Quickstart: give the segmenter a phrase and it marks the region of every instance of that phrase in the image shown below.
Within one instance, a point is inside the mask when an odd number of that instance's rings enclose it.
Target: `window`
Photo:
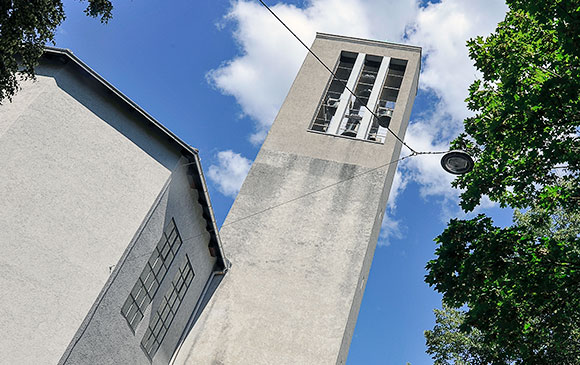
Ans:
[[[335,71],[336,76],[332,78],[311,125],[310,130],[323,133],[384,143],[390,122],[394,112],[395,106],[408,61],[404,60],[365,54],[361,54],[343,51]],[[356,98],[346,89],[345,85],[354,91]],[[378,116],[374,117],[367,107]]]
[[[345,90],[345,87],[351,74],[357,57],[357,53],[345,52],[343,50],[338,64],[334,72],[336,76],[332,79],[322,103],[312,124],[311,129],[315,131],[326,132],[332,118],[335,114],[339,105],[342,96]]]
[[[142,340],[141,345],[146,354],[152,359],[162,342],[182,302],[186,292],[192,281],[195,275],[192,269],[188,256],[186,255],[178,271],[172,281],[169,289],[165,295],[159,307],[153,316]]]
[[[384,142],[387,134],[387,129],[389,125],[393,114],[406,67],[408,61],[397,59],[391,59],[390,61],[388,70],[375,111],[378,118],[373,118],[373,122],[369,131],[367,138],[368,140]]]
[[[175,256],[182,244],[182,240],[179,233],[174,220],[172,219],[164,231],[161,239],[155,248],[141,274],[130,293],[123,306],[121,312],[134,332],[142,319],[147,306],[150,304],[158,289]]]

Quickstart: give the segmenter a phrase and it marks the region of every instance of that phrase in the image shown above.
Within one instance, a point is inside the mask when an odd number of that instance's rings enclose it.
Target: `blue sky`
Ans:
[[[188,143],[200,150],[218,223],[223,222],[235,195],[306,53],[294,39],[254,1],[199,1],[183,0],[161,1],[115,1],[114,17],[107,26],[85,16],[83,2],[66,0],[67,19],[58,31],[56,45],[71,50],[91,67]],[[461,120],[469,114],[463,101],[469,84],[477,75],[468,58],[464,43],[469,37],[490,32],[505,13],[505,3],[495,0],[446,0],[439,2],[420,2],[416,0],[313,0],[303,1],[267,2],[309,44],[317,31],[414,44],[424,47],[420,86],[406,138],[407,143],[417,150],[446,150],[448,143],[461,129]],[[448,219],[463,216],[457,206],[457,192],[449,186],[452,177],[442,172],[437,157],[418,157],[401,164],[392,192],[349,354],[348,364],[432,364],[425,352],[423,332],[434,325],[432,309],[440,306],[440,296],[423,282],[425,263],[433,257],[435,246],[432,240],[443,230]],[[511,212],[501,210],[487,201],[478,210],[490,213],[498,224],[508,225],[511,220]]]

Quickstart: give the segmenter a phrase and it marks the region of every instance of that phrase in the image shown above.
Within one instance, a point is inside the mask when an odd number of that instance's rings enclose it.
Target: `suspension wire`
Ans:
[[[290,199],[255,212],[222,225],[221,228],[235,224],[239,222],[253,217],[293,202],[305,197],[315,194],[340,184],[344,182],[352,180],[390,165],[399,162],[408,158],[416,156],[416,154],[413,153],[362,172],[328,185],[322,187]],[[185,238],[182,238],[182,242],[189,241],[200,237],[208,233],[216,232],[212,229],[209,229],[200,234]],[[147,255],[151,255],[151,253],[147,253],[138,256],[132,257],[131,260],[135,260]],[[181,166],[189,165],[190,164],[185,164]]]
[[[274,205],[264,209],[243,217],[227,223],[228,224],[222,224],[221,228],[225,227],[260,214],[303,198],[317,193],[335,186],[347,181],[349,181],[393,164],[411,157],[416,156],[412,152],[411,154],[378,166],[354,175],[350,177],[340,180],[336,182],[322,187],[286,201]]]
[[[358,96],[347,86],[347,84],[337,77],[334,71],[331,70],[301,39],[275,14],[273,10],[265,4],[263,0],[259,0],[260,3],[282,24],[308,51],[334,78],[337,81],[342,84],[348,92],[367,109],[375,118],[379,118],[366,104],[362,102]],[[401,143],[410,150],[413,154],[420,154],[408,145],[396,134],[387,126],[387,130]]]
[[[406,159],[418,155],[414,152],[410,154],[354,175],[325,186],[280,203],[271,206],[227,223],[228,224],[222,224],[221,228],[235,224],[239,222],[253,217],[285,205],[291,203],[300,199],[317,193],[338,185],[344,182],[349,181]],[[80,336],[76,339],[68,353],[67,352],[63,363],[66,364],[75,347],[80,341],[88,328],[90,323],[96,312],[97,311],[91,313],[90,318],[86,325],[82,330]],[[215,233],[220,234],[212,228],[201,233],[193,236],[181,239],[182,242],[190,241],[208,234]],[[110,274],[114,275],[110,285],[106,288],[105,293],[99,300],[99,306],[118,275],[120,271],[114,271]],[[150,256],[152,252],[147,252],[147,253],[131,257],[127,256],[125,260],[128,261],[134,261],[145,256]],[[180,167],[189,166],[197,163],[196,161],[178,166]],[[116,270],[116,265],[110,266],[109,271],[114,266]],[[131,252],[134,246],[131,246],[130,250]]]
[[[400,158],[347,178],[291,199],[271,206],[222,225],[221,228],[231,225],[293,202],[305,197],[312,195],[369,173],[414,156],[430,154],[442,154],[449,151],[416,151],[407,144],[389,128],[385,128],[404,146],[408,148],[413,153]],[[321,65],[325,67],[334,78],[344,85],[345,89],[360,102],[359,97],[341,80],[335,74],[297,35],[261,0],[258,1],[308,50],[311,55],[316,58]],[[72,346],[71,350],[67,353],[63,363],[67,362],[74,349],[84,334],[88,327],[88,323],[83,329],[80,335]],[[189,241],[197,238],[209,233],[215,232],[212,228],[203,233],[183,239],[182,242]],[[379,118],[366,104],[361,103],[375,118]],[[130,258],[133,260],[138,259],[144,256],[151,255],[151,252]],[[191,162],[179,166],[182,167],[197,164],[197,162]],[[108,286],[105,292],[105,296],[108,290],[111,286]],[[91,313],[91,321],[95,312]],[[112,279],[115,280],[117,275]],[[125,260],[129,260],[128,256]]]
[[[298,200],[325,190],[338,185],[344,182],[349,181],[406,159],[418,155],[414,152],[410,154],[362,172],[312,191],[280,203],[271,206],[227,223],[228,224],[222,224],[221,228],[235,224],[239,222],[269,211]],[[96,312],[94,312],[89,316],[91,317],[72,346],[69,352],[67,353],[63,363],[67,363],[67,362],[75,347],[80,341],[87,329],[92,318]],[[214,232],[218,234],[220,232],[215,232],[212,228],[202,233],[182,239],[182,243],[188,241],[195,239]],[[152,252],[147,252],[147,253],[131,257],[127,256],[125,260],[128,261],[134,261],[145,256],[150,256]],[[112,275],[114,274],[111,284],[114,282],[118,275],[119,271],[113,271]],[[99,303],[101,302],[111,286],[110,284],[106,289],[104,295],[99,299]],[[181,165],[180,167],[196,164],[196,162],[192,162]],[[132,246],[130,250],[131,252],[134,246]],[[112,270],[110,266],[108,270]]]
[[[322,187],[291,199],[271,206],[222,225],[220,229],[225,227],[253,217],[284,205],[291,203],[300,199],[317,193],[361,176],[375,171],[414,156],[432,154],[443,154],[450,151],[417,151],[404,142],[404,141],[388,127],[386,129],[403,145],[408,148],[411,152],[410,154],[384,164],[375,167],[361,173]],[[340,79],[336,75],[310,48],[279,18],[263,0],[258,0],[309,52],[332,76],[344,86],[346,90],[359,101],[359,97]],[[375,118],[379,118],[366,104],[361,103]],[[183,241],[194,239],[205,234],[206,233],[183,239]],[[197,162],[192,162],[181,165],[181,167],[197,164]],[[206,231],[211,233],[214,229]]]
[[[350,177],[322,187],[291,199],[271,206],[222,225],[220,229],[225,227],[253,217],[284,205],[291,203],[300,199],[317,193],[345,182],[401,161],[414,156],[433,154],[443,154],[450,151],[417,151],[404,142],[404,141],[388,127],[386,129],[403,145],[409,149],[411,153],[398,159],[391,161]],[[332,76],[344,86],[346,90],[359,101],[359,97],[340,79],[336,75],[290,28],[265,4],[263,0],[258,0],[308,51]],[[375,118],[379,118],[366,104],[361,103]],[[184,239],[182,241],[192,240],[206,234],[205,233]],[[192,162],[181,165],[181,167],[197,164],[197,162]],[[212,233],[213,229],[206,231]]]
[[[349,93],[358,101],[377,119],[379,118],[366,104],[361,102],[360,98],[347,86],[347,84],[337,77],[334,71],[331,70],[300,38],[289,26],[285,24],[269,6],[262,0],[257,0],[287,29],[291,33],[324,68],[333,76],[335,80],[342,84]],[[401,144],[407,148],[412,152],[411,156],[423,155],[430,154],[443,154],[450,151],[417,151],[411,147],[406,143],[395,133],[387,126],[386,128]]]
[[[404,142],[401,138],[388,127],[386,128],[400,143],[411,151],[410,154],[384,164],[375,167],[363,172],[322,187],[291,199],[271,206],[222,225],[220,229],[224,227],[232,225],[290,203],[325,190],[351,180],[409,158],[420,155],[437,154],[443,154],[450,151],[417,151]],[[340,79],[336,75],[310,48],[273,12],[263,0],[257,0],[307,49],[307,50],[334,78],[342,84],[345,88],[356,100],[361,101],[359,97]],[[182,239],[182,242],[189,241],[215,231],[211,229],[201,234]],[[376,119],[380,118],[366,104],[361,103]],[[180,165],[182,167],[197,164],[197,161]],[[136,259],[149,254],[150,253],[132,258]]]

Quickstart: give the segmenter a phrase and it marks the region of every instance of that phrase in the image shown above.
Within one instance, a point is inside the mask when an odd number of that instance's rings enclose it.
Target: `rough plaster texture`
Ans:
[[[233,265],[187,338],[176,359],[175,364],[340,364],[345,363],[349,347],[395,169],[401,146],[391,135],[382,144],[310,132],[308,128],[330,77],[313,57],[308,55],[220,232],[224,247]],[[390,128],[403,138],[417,86],[420,57],[419,48],[324,35],[318,35],[312,48],[326,64],[334,65],[342,50],[401,58],[409,61]]]
[[[11,364],[57,363],[85,318],[116,265],[164,186],[180,157],[179,152],[146,128],[131,109],[110,98],[89,81],[87,76],[80,74],[58,60],[38,66],[38,81],[26,83],[13,102],[0,106],[0,249],[0,286],[5,294],[0,301],[0,327],[3,331],[0,347],[3,362]]]
[[[167,364],[172,356],[183,331],[213,270],[216,259],[210,256],[207,246],[210,234],[205,229],[206,222],[202,217],[202,209],[198,201],[198,192],[190,187],[186,174],[188,169],[181,164],[173,173],[170,180],[147,216],[107,284],[60,362],[62,364]],[[163,231],[173,217],[180,233],[183,243],[164,278],[152,302],[147,309],[134,334],[121,313],[121,308],[159,241]],[[159,349],[151,362],[139,346],[154,313],[159,307],[164,295],[171,287],[171,281],[187,254],[195,275],[193,280]]]

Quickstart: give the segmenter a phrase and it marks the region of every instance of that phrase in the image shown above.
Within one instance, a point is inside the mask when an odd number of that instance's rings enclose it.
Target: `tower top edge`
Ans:
[[[333,34],[318,32],[316,34],[316,39],[322,39],[336,41],[347,42],[366,45],[385,47],[394,49],[398,49],[407,51],[418,52],[420,55],[423,49],[419,46],[409,45],[389,42],[376,40],[372,40],[354,37]]]

